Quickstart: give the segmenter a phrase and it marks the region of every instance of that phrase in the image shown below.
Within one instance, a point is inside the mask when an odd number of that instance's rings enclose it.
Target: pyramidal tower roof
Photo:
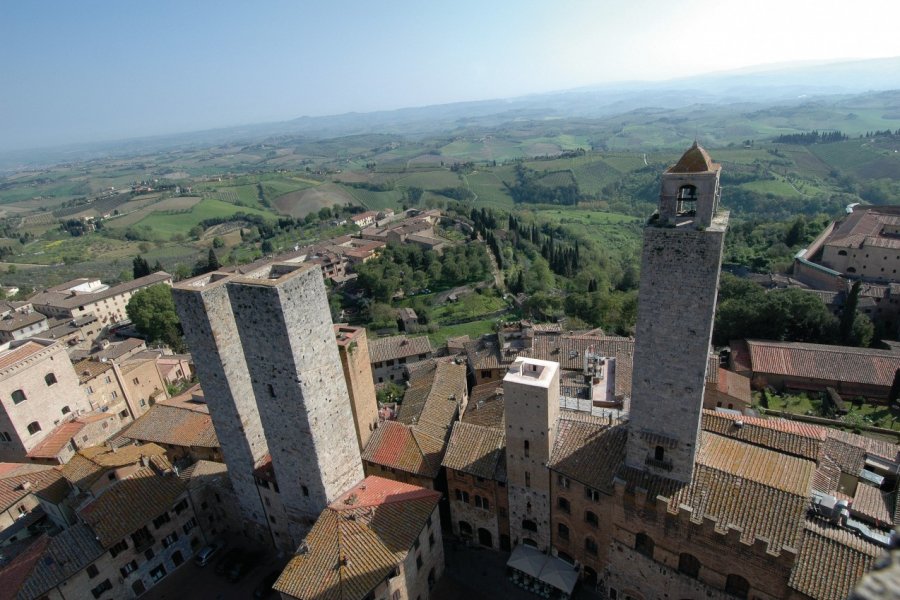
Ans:
[[[712,161],[707,151],[695,141],[693,145],[686,151],[675,165],[668,170],[669,173],[694,173],[711,172],[721,167]]]

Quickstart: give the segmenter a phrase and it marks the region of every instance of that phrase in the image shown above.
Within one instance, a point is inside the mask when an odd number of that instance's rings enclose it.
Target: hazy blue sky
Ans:
[[[729,0],[459,1],[280,2],[226,1],[70,1],[8,0],[0,5],[0,148],[8,149],[186,131],[291,118],[503,97],[623,80],[654,80],[775,62],[817,59],[900,56],[900,37],[896,33],[900,0]]]

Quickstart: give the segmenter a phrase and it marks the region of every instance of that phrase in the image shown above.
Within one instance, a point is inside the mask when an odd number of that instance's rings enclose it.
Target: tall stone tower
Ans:
[[[658,212],[651,219],[644,232],[633,375],[632,394],[626,460],[628,466],[683,482],[691,480],[698,443],[705,382],[728,213],[719,209],[719,179],[721,166],[712,162],[707,152],[695,143],[676,164],[663,174]]]
[[[344,379],[320,268],[306,264],[271,263],[243,274],[214,273],[177,284],[173,295],[203,386],[230,475],[245,514],[254,515],[257,507],[263,523],[265,519],[252,475],[255,464],[269,452],[293,540],[298,543],[326,505],[364,477],[350,400]]]
[[[335,325],[334,329],[341,363],[350,398],[360,452],[365,448],[378,423],[378,405],[372,372],[365,328],[346,325]]]
[[[550,547],[550,514],[551,510],[550,473],[547,467],[554,443],[560,407],[559,363],[519,357],[511,366],[503,381],[506,428],[506,450],[510,532],[514,544],[530,544],[544,551]]]
[[[173,291],[175,305],[201,381],[210,413],[245,524],[258,531],[246,531],[257,538],[268,529],[264,508],[253,477],[254,466],[269,452],[259,415],[229,297],[225,285],[229,275],[224,273],[211,273],[175,284]]]

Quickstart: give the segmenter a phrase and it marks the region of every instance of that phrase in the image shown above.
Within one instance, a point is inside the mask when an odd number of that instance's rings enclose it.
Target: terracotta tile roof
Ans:
[[[376,477],[368,477],[323,511],[305,540],[304,551],[291,559],[274,586],[275,590],[285,595],[302,600],[362,600],[402,562],[438,505],[440,493]]]
[[[27,453],[28,458],[55,459],[66,445],[70,443],[75,436],[84,428],[86,424],[77,420],[72,420],[61,424],[55,428],[38,444]]]
[[[48,320],[46,316],[40,313],[34,312],[28,313],[14,312],[0,320],[0,331],[12,332],[37,323]]]
[[[37,566],[51,540],[49,536],[44,535],[33,541],[20,553],[7,565],[0,570],[0,600],[15,600]]]
[[[516,357],[516,353],[506,353],[501,350],[496,334],[491,334],[470,342],[465,343],[464,346],[470,368],[476,371],[497,369],[504,368],[513,362]]]
[[[584,354],[591,349],[602,356],[616,358],[616,373],[615,394],[629,396],[631,392],[632,371],[634,350],[634,340],[630,338],[614,336],[539,335],[534,337],[532,348],[522,354],[538,359],[559,362],[562,370],[581,371],[584,367]]]
[[[47,543],[40,555],[41,560],[37,561],[27,580],[23,583],[17,596],[17,600],[36,600],[43,597],[53,588],[61,584],[96,560],[103,554],[104,550],[89,527],[80,522],[67,528],[53,537],[47,538]]]
[[[112,343],[107,347],[97,352],[92,354],[92,357],[98,360],[106,359],[114,361],[122,357],[139,349],[147,347],[143,339],[130,338],[119,342]]]
[[[893,495],[882,491],[874,485],[869,485],[859,481],[852,503],[852,511],[859,513],[868,517],[882,526],[893,524],[894,500]]]
[[[676,164],[667,170],[668,173],[698,173],[714,171],[721,168],[721,166],[713,162],[707,151],[695,141],[691,147],[685,152]]]
[[[431,353],[432,349],[428,336],[414,337],[408,337],[404,335],[399,335],[384,338],[368,339],[370,362],[374,363]]]
[[[866,571],[870,569],[875,558],[881,552],[880,548],[855,536],[849,532],[824,523],[807,521],[803,530],[798,556],[790,577],[788,585],[793,589],[818,600],[842,600],[847,598],[853,587]]]
[[[882,386],[888,388],[892,385],[896,371],[900,368],[900,356],[889,351],[851,347],[759,340],[746,340],[751,370],[755,373],[759,373],[831,381],[838,381]]]
[[[79,377],[79,382],[83,384],[109,371],[113,368],[111,363],[88,359],[83,359],[73,365],[74,370]]]
[[[802,524],[809,502],[810,483],[815,469],[814,462],[776,452],[703,431],[693,478],[690,484],[683,484],[624,466],[619,470],[618,477],[624,481],[627,489],[645,488],[649,499],[662,495],[670,513],[676,513],[683,504],[692,511],[692,520],[699,523],[705,515],[715,519],[721,532],[729,525],[742,529],[741,540],[751,544],[756,536],[769,540],[772,552],[779,553],[782,546],[796,547],[801,534]]]
[[[486,479],[497,480],[498,467],[505,454],[505,432],[501,429],[460,422],[455,424],[451,436],[443,462],[444,467],[471,474]]]
[[[422,435],[418,440],[411,427],[395,421],[384,421],[374,432],[362,455],[362,459],[371,463],[377,464],[430,478],[436,477],[439,471],[442,456],[440,451],[436,451],[430,443],[426,449],[419,446],[419,439],[428,438]]]
[[[165,272],[161,271],[114,286],[99,292],[75,294],[58,288],[64,287],[57,285],[57,289],[51,288],[30,298],[29,301],[36,306],[40,305],[70,309],[89,304],[152,285],[165,282],[171,282],[173,276]]]
[[[826,428],[795,421],[775,418],[761,418],[742,416],[710,410],[703,410],[702,423],[703,430],[743,441],[749,443],[812,460],[818,460],[821,447],[827,435]],[[734,426],[737,421],[742,423],[741,427]]]
[[[104,548],[108,548],[164,512],[170,509],[175,502],[186,491],[186,483],[173,473],[166,475],[160,475],[151,467],[142,467],[127,478],[119,481],[105,491],[96,499],[79,510],[79,515],[94,531],[98,540]]]
[[[16,364],[29,358],[35,354],[48,348],[49,346],[30,340],[24,343],[4,351],[0,352],[0,370],[6,369]]]
[[[183,407],[184,402],[177,400],[173,405],[168,402],[157,403],[121,433],[120,437],[138,441],[187,447],[218,448],[219,442],[208,410],[198,410],[192,407]]]
[[[848,445],[862,449],[866,454],[892,461],[898,461],[900,458],[900,446],[888,442],[883,440],[872,438],[837,429],[829,428],[827,434],[829,439],[836,440]]]
[[[505,429],[505,405],[502,384],[496,381],[479,385],[472,388],[467,406],[461,421],[475,425]]]
[[[155,444],[151,443],[142,445],[125,445],[114,449],[108,446],[97,446],[83,449],[76,453],[68,463],[61,468],[62,474],[68,481],[82,490],[86,490],[100,477],[109,470],[137,463],[145,456],[156,459],[165,457],[165,449]]]
[[[199,460],[179,472],[179,476],[185,481],[190,489],[200,488],[205,486],[212,482],[229,485],[227,465],[219,462],[204,460]]]
[[[557,424],[557,432],[548,467],[553,470],[569,478],[595,489],[610,491],[615,472],[625,457],[626,427],[622,425],[611,427],[603,420],[575,419],[568,416],[560,418]]]
[[[30,494],[48,494],[52,497],[57,496],[59,491],[54,489],[61,485],[66,494],[69,490],[58,468],[44,465],[22,465],[22,468],[17,468],[12,470],[0,477],[0,512],[14,508],[23,499]]]

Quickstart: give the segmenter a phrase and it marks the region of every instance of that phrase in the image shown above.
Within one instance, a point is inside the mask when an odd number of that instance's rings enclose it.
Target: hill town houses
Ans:
[[[897,515],[898,448],[891,443],[814,424],[751,414],[751,390],[767,387],[843,392],[886,403],[892,396],[900,353],[754,340],[735,341],[727,363],[710,346],[728,213],[721,204],[720,167],[697,143],[661,175],[660,203],[644,229],[635,338],[524,321],[506,323],[479,339],[452,338],[439,348],[415,334],[375,339],[363,328],[331,321],[322,260],[278,257],[173,283],[165,272],[112,288],[95,281],[77,281],[42,292],[28,305],[9,305],[8,344],[0,352],[2,526],[0,588],[17,598],[133,598],[145,594],[215,540],[229,539],[286,553],[290,558],[273,587],[284,599],[426,599],[432,597],[445,569],[445,542],[460,541],[500,554],[508,569],[495,575],[541,597],[567,598],[582,587],[615,599],[696,598],[843,599],[888,547]],[[147,348],[141,341],[94,340],[122,319],[129,294],[154,283],[170,284],[191,356]],[[427,235],[434,216],[425,214],[410,231],[398,231],[373,214],[367,239]],[[376,390],[391,383],[403,384],[401,401],[379,406]],[[344,241],[326,250],[353,260],[352,249],[372,247]]]

